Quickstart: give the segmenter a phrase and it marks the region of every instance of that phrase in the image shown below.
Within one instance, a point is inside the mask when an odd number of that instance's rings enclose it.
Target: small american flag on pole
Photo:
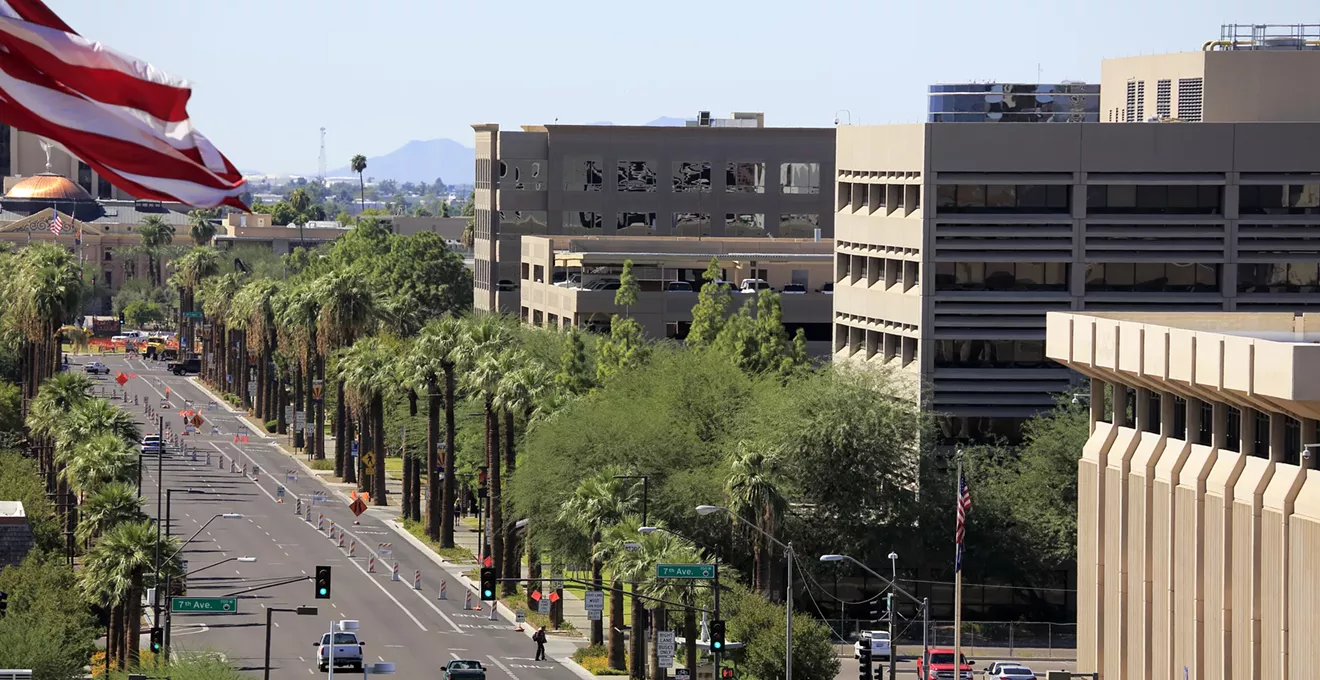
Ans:
[[[52,234],[59,236],[63,230],[63,222],[57,210],[52,215],[49,228]]]
[[[958,484],[957,503],[956,546],[956,557],[955,572],[961,572],[961,562],[964,546],[966,519],[972,505],[970,491],[965,474],[960,473]]]

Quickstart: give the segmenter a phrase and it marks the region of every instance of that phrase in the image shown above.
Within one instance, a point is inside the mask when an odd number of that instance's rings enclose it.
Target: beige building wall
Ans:
[[[79,183],[79,169],[80,163],[77,158],[58,148],[52,148],[49,169],[45,152],[41,147],[41,137],[9,126],[3,126],[9,137],[10,160],[9,177],[26,177],[51,172],[61,175],[76,183]],[[120,200],[133,200],[134,197],[112,186],[108,196],[98,194],[99,178],[98,174],[89,168],[90,186],[83,186],[92,196]]]
[[[1320,629],[1320,571],[1313,560],[1320,546],[1320,478],[1315,456],[1302,456],[1303,445],[1314,443],[1320,407],[1320,315],[1283,313],[1049,313],[1047,355],[1091,379],[1092,435],[1079,459],[1078,560],[1078,672],[1097,672],[1101,678],[1175,678],[1296,679],[1314,677],[1320,656],[1309,632]]]

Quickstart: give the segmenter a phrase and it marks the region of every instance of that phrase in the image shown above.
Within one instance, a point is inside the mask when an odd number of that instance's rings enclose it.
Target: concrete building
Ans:
[[[784,324],[790,335],[802,328],[810,346],[822,354],[828,352],[832,303],[828,288],[832,283],[832,244],[829,240],[716,237],[674,237],[522,236],[522,256],[517,292],[520,297],[520,319],[529,324],[551,327],[587,327],[605,331],[613,314],[626,314],[640,323],[649,337],[685,339],[704,274],[712,258],[718,260],[723,279],[738,286],[742,279],[761,279],[780,292],[787,284],[802,290],[781,295]],[[614,304],[615,288],[600,290],[586,289],[598,281],[617,281],[626,261],[631,259],[640,290],[638,302],[627,310]],[[754,297],[734,292],[735,306]]]
[[[1102,63],[1100,109],[1102,122],[1139,122],[1153,119],[1175,119],[1187,122],[1299,122],[1320,120],[1320,25],[1223,25],[1219,39],[1205,42],[1200,51],[1109,59]]]
[[[828,188],[821,190],[821,182],[834,176],[835,131],[831,128],[766,128],[761,114],[735,114],[726,125],[703,116],[711,124],[680,127],[544,125],[523,127],[520,131],[501,131],[497,124],[476,124],[475,257],[474,304],[477,309],[518,313],[521,301],[514,287],[519,276],[521,235],[752,236],[811,238],[818,228],[827,238],[833,234],[833,207]]]
[[[89,195],[101,200],[134,200],[133,196],[112,186],[108,180],[100,177],[91,167],[61,149],[52,147],[48,155],[41,145],[42,137],[0,123],[0,177],[29,177],[45,173],[53,173],[63,176],[83,188]]]
[[[243,245],[255,245],[271,248],[277,254],[288,254],[300,245],[311,248],[334,241],[344,235],[350,228],[331,221],[310,222],[300,230],[296,225],[279,226],[272,224],[272,215],[259,213],[230,213],[223,218],[213,242],[219,247],[233,247]],[[397,216],[378,216],[374,217],[394,232],[405,236],[428,230],[440,235],[457,246],[468,218],[452,218]]]
[[[1100,122],[1100,85],[1075,82],[1064,82],[1055,84],[1035,83],[959,83],[930,85],[928,92],[929,105],[927,122]]]
[[[1320,127],[1320,123],[1095,124],[1053,125],[1003,123],[992,125],[841,126],[838,130],[834,355],[837,361],[900,362],[918,373],[929,390],[930,409],[942,415],[945,439],[974,440],[993,435],[1015,438],[1024,419],[1052,405],[1055,394],[1069,390],[1074,374],[1045,360],[1045,312],[1138,310],[1185,311],[1293,310],[1320,304]]]
[[[1078,465],[1078,672],[1098,672],[1103,680],[1189,677],[1204,680],[1302,680],[1316,677],[1320,653],[1312,634],[1320,628],[1320,563],[1315,559],[1320,533],[1320,448],[1315,448],[1320,407],[1320,315],[1296,313],[1049,313],[1047,357],[1090,378],[1091,434]]]

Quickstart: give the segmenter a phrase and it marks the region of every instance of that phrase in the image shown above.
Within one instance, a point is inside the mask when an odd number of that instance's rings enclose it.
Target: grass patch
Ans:
[[[594,645],[577,649],[573,655],[572,659],[591,674],[608,676],[613,675],[623,676],[628,674],[627,670],[610,669],[608,661],[608,651],[604,645]],[[625,655],[625,663],[630,660],[630,655]]]
[[[438,542],[431,541],[426,534],[424,522],[417,522],[410,520],[403,520],[403,525],[406,530],[446,560],[457,562],[476,562],[476,557],[469,549],[459,546],[451,548],[442,548]],[[480,576],[472,576],[473,580],[477,580]]]
[[[320,459],[318,460],[314,459],[306,462],[311,469],[319,471],[329,471],[334,469],[334,461],[331,459]]]
[[[403,460],[401,457],[387,457],[385,460],[385,468],[387,473],[395,473],[402,474]]]
[[[520,611],[525,612],[527,625],[536,628],[543,626],[550,632],[573,637],[582,637],[580,633],[571,622],[564,620],[560,627],[556,628],[551,624],[550,616],[541,614],[537,611],[526,606],[526,594],[520,589],[516,595],[500,597],[500,601],[507,607],[515,612]]]

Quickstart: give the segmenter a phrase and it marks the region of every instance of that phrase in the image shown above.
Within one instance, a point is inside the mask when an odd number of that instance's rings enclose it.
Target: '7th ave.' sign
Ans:
[[[714,577],[714,566],[705,564],[656,564],[657,578],[711,579]]]

